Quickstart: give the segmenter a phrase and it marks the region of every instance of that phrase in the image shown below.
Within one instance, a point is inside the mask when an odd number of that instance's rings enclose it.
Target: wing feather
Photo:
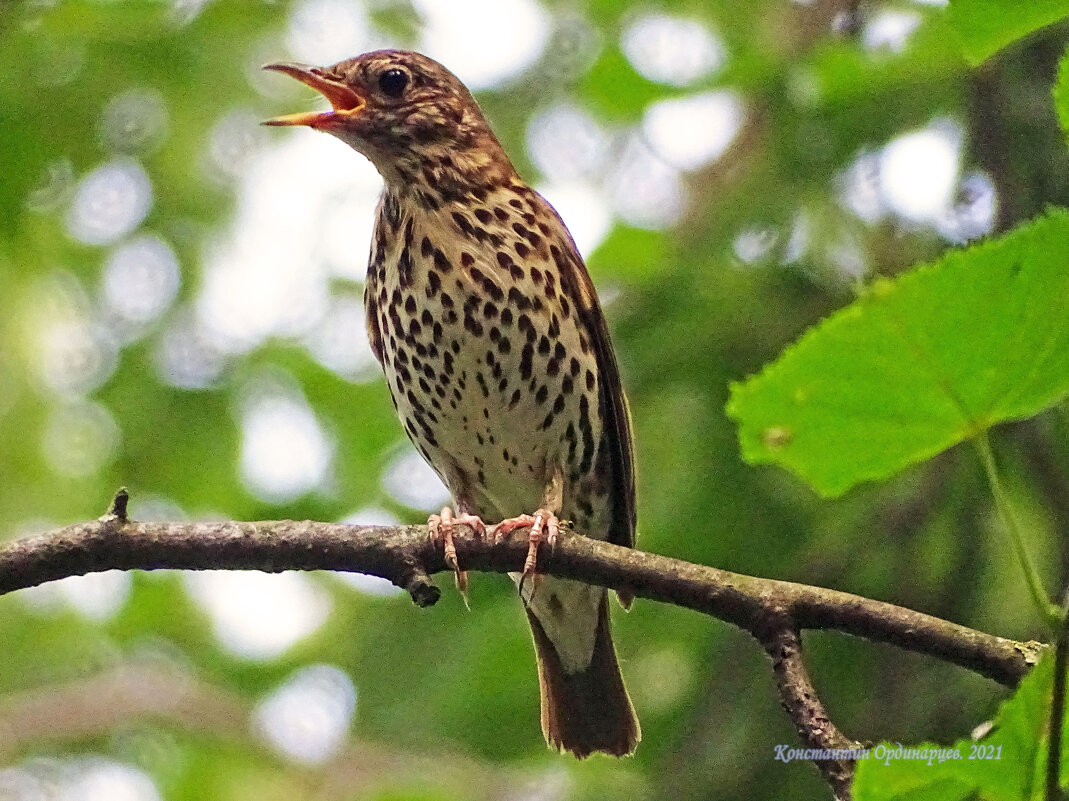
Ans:
[[[379,326],[378,293],[383,276],[386,245],[386,230],[389,224],[385,214],[387,196],[384,191],[377,208],[374,233],[370,251],[364,291],[365,321],[370,346],[373,354],[381,366],[384,366],[383,340]]]
[[[572,239],[568,235],[565,249],[552,244],[551,253],[560,272],[561,286],[575,307],[596,355],[599,378],[601,412],[603,419],[603,442],[608,444],[611,461],[611,498],[612,520],[608,541],[630,547],[634,546],[636,529],[635,478],[631,418],[607,324],[591,279]],[[568,230],[561,221],[561,230]]]
[[[379,327],[377,301],[374,294],[374,282],[370,280],[366,283],[364,300],[365,310],[365,320],[368,338],[372,352],[380,365],[384,365],[382,336]]]

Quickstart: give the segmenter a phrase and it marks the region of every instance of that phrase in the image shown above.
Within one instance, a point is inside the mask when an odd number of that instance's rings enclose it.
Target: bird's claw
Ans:
[[[494,543],[500,543],[516,529],[530,526],[528,540],[529,546],[522,573],[522,581],[537,575],[537,556],[539,545],[544,541],[553,549],[559,536],[560,521],[552,511],[543,508],[536,511],[533,515],[525,514],[504,520],[495,526],[493,530]]]
[[[450,506],[443,508],[439,514],[431,514],[428,519],[428,530],[430,540],[436,545],[440,544],[443,548],[446,565],[453,570],[457,586],[462,593],[466,593],[468,584],[467,579],[467,573],[459,568],[456,548],[453,537],[455,524],[461,524],[470,526],[478,537],[486,538],[486,526],[478,516],[465,513],[455,516]]]

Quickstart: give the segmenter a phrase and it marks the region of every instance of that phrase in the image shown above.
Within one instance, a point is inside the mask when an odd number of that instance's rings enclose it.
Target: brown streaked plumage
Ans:
[[[383,49],[320,69],[284,63],[270,66],[319,90],[331,103],[333,110],[276,118],[268,124],[309,126],[333,134],[369,158],[386,180],[376,219],[365,293],[369,338],[386,376],[397,412],[409,437],[450,488],[461,516],[447,509],[429,523],[456,569],[450,527],[460,519],[482,529],[481,518],[507,519],[495,530],[498,537],[519,526],[532,525],[530,559],[518,583],[534,636],[541,690],[543,732],[549,745],[582,757],[594,752],[631,754],[640,738],[639,725],[622,680],[611,637],[606,590],[572,581],[532,575],[539,540],[555,538],[559,516],[587,536],[633,546],[635,527],[634,480],[630,422],[608,330],[587,271],[563,222],[549,204],[519,178],[472,96],[456,77],[435,61],[414,52]]]

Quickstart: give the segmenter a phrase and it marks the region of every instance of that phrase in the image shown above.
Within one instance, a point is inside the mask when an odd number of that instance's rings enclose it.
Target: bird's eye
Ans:
[[[409,81],[408,75],[401,69],[393,68],[385,71],[379,78],[379,87],[383,93],[391,97],[396,98],[400,97],[403,93],[407,86]]]

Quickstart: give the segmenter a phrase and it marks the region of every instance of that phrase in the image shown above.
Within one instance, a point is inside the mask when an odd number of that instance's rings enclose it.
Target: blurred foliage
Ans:
[[[526,143],[531,117],[555,102],[572,102],[622,138],[642,124],[650,104],[718,88],[738,91],[747,115],[730,149],[685,177],[687,211],[671,228],[638,228],[618,220],[589,260],[592,275],[613,302],[607,307],[636,423],[641,547],[721,568],[829,586],[890,601],[1021,640],[1042,634],[971,450],[954,449],[883,484],[861,486],[829,502],[783,471],[744,465],[725,407],[729,384],[756,372],[808,327],[852,300],[860,286],[936,258],[960,236],[885,208],[867,215],[843,200],[852,179],[905,133],[950,123],[961,138],[954,207],[968,210],[970,174],[988,180],[998,201],[993,227],[999,233],[1069,200],[1069,162],[1050,96],[1067,29],[1055,25],[1007,48],[976,71],[965,64],[944,9],[921,3],[755,2],[557,2],[544,55],[523,74],[478,96],[524,175],[540,178]],[[179,338],[205,285],[207,255],[240,205],[239,180],[207,156],[220,121],[244,114],[243,150],[266,147],[255,122],[309,98],[264,82],[256,67],[289,56],[286,33],[303,3],[57,3],[4,4],[0,14],[0,431],[0,521],[9,536],[97,516],[120,484],[131,488],[133,517],[342,518],[369,506],[415,522],[423,517],[382,488],[383,473],[405,446],[385,388],[372,372],[340,374],[314,359],[301,336],[270,335],[249,352],[218,353]],[[165,799],[736,798],[810,799],[828,794],[811,765],[773,762],[773,745],[797,741],[778,704],[764,656],[744,634],[688,611],[645,603],[615,620],[617,645],[645,735],[634,759],[574,761],[546,752],[537,725],[537,686],[529,637],[510,584],[500,577],[476,577],[469,612],[452,592],[431,610],[356,589],[332,576],[313,577],[331,612],[314,632],[275,658],[243,658],[217,636],[206,607],[177,574],[137,574],[114,608],[94,613],[55,594],[21,593],[0,599],[0,755],[21,770],[0,772],[0,794],[36,799],[16,784],[104,758],[145,772]],[[806,640],[816,682],[835,721],[855,739],[952,742],[992,714],[1003,690],[955,667],[831,634],[813,633]],[[1064,586],[1069,562],[1069,417],[1062,408],[995,431],[994,446],[1048,586]],[[264,379],[304,402],[333,443],[329,480],[284,502],[253,490],[242,477],[242,408]],[[325,762],[304,761],[273,750],[250,711],[309,664],[333,664],[351,678],[358,694],[348,737]],[[655,81],[635,69],[620,40],[639,15],[654,10],[703,23],[720,36],[726,62],[681,86]],[[109,259],[131,239],[148,234],[170,245],[182,270],[176,296],[157,317],[121,333],[105,302]],[[95,245],[71,235],[77,192],[102,164],[151,180],[151,204],[133,230]],[[71,688],[129,664],[167,665],[173,689],[129,687],[110,700],[106,727],[84,719],[87,704],[48,705],[49,688]],[[415,42],[424,23],[415,9],[396,0],[371,4],[377,33],[366,47]],[[129,92],[149,93],[167,122],[154,130],[138,115],[116,140],[109,116]],[[169,378],[160,354],[175,343],[219,368],[196,386]],[[872,40],[889,13],[917,26],[901,42]],[[329,279],[335,298],[359,293],[353,278]],[[146,712],[145,693],[183,701]],[[339,148],[339,171],[358,158]]]
[[[1014,695],[1002,705],[992,721],[989,733],[977,739],[963,738],[949,745],[929,743],[903,748],[901,743],[883,743],[873,746],[867,757],[860,761],[854,788],[856,801],[888,801],[907,798],[911,801],[962,801],[973,798],[997,799],[1001,801],[1031,801],[1045,798],[1045,773],[1048,754],[1045,733],[1049,712],[1054,657],[1050,652],[1021,683]],[[1063,744],[1063,760],[1069,751]]]

